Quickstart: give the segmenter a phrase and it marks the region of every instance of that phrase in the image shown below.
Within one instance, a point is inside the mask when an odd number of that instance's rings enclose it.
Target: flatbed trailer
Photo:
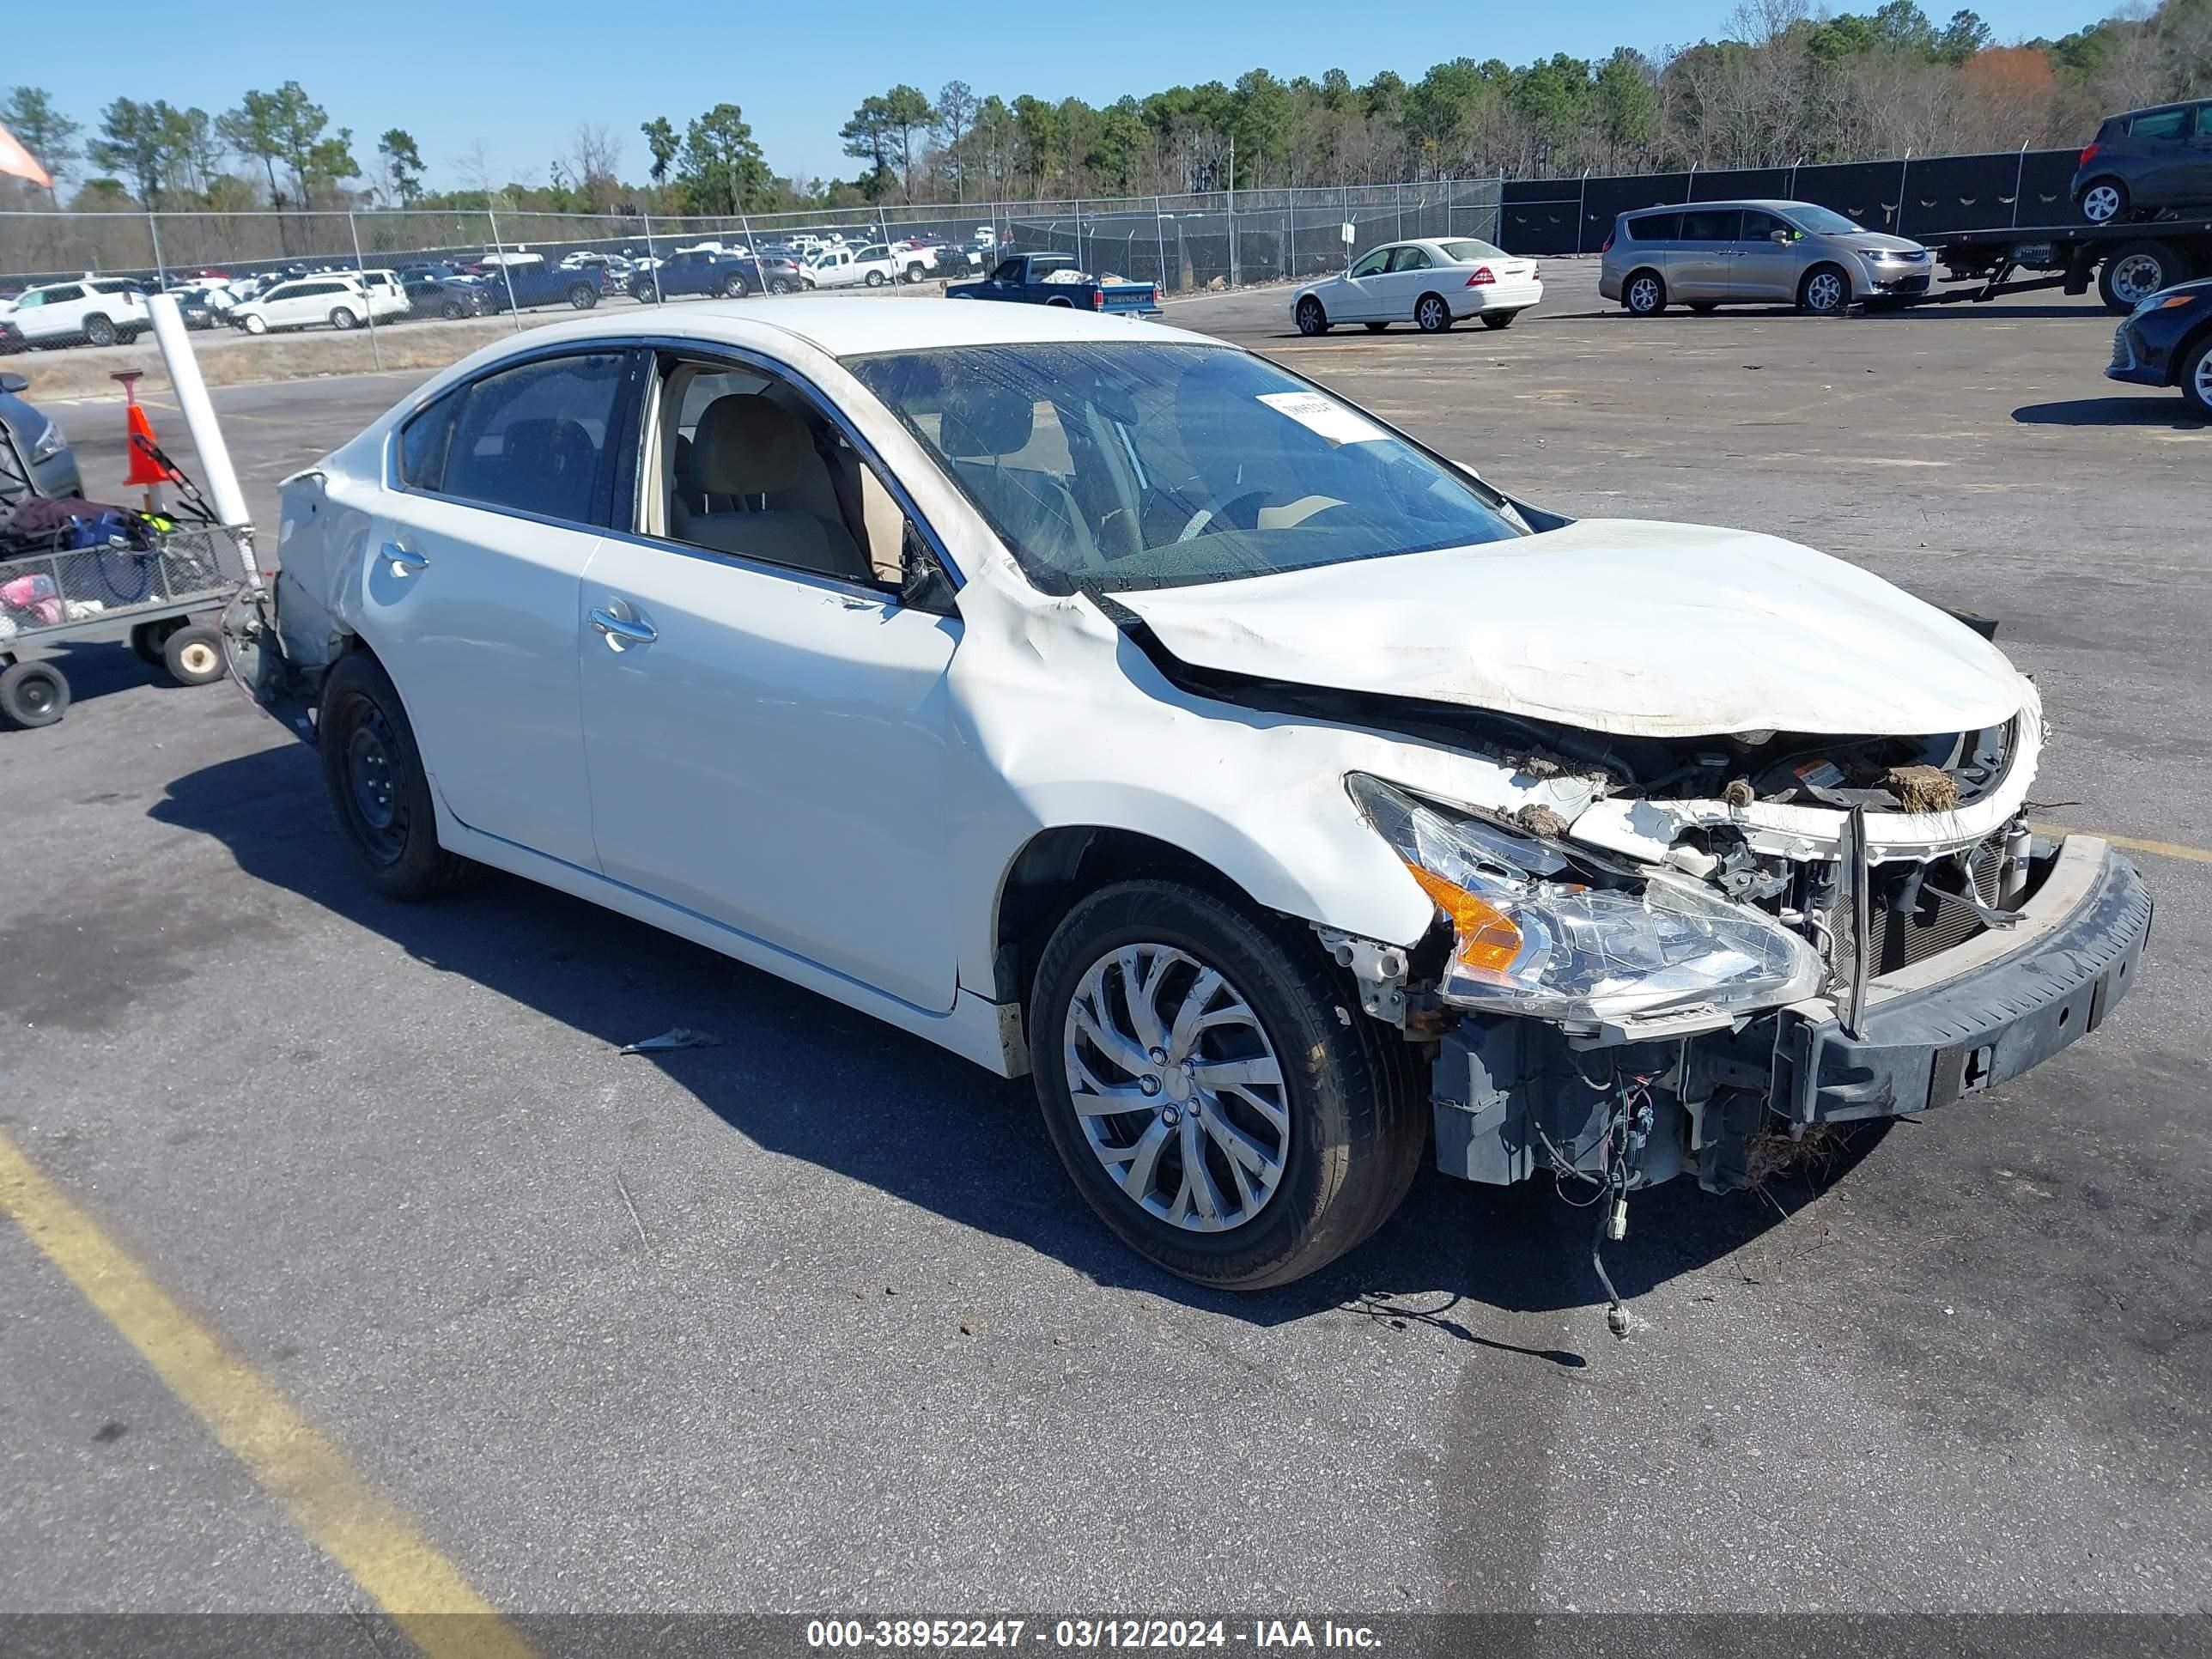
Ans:
[[[1983,302],[2003,295],[2057,288],[2070,295],[2087,293],[2093,281],[2107,308],[2123,314],[2151,293],[2201,275],[2212,275],[2212,216],[2197,216],[2100,225],[2081,224],[1932,233],[1916,236],[1943,264],[1946,282],[1977,284],[1972,290],[1929,295],[1917,303]]]

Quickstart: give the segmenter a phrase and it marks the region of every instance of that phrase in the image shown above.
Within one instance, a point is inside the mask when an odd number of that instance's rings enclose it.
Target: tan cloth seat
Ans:
[[[719,398],[702,412],[691,439],[685,479],[679,479],[671,506],[671,534],[692,544],[850,580],[870,580],[872,571],[844,524],[802,507],[761,505],[769,497],[836,501],[824,461],[821,460],[800,419],[760,395],[747,393]]]

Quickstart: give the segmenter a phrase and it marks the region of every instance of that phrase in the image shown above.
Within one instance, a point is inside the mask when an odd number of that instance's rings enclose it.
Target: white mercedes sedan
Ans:
[[[1292,298],[1292,318],[1302,334],[1322,335],[1336,325],[1357,322],[1378,333],[1394,322],[1410,321],[1424,332],[1443,332],[1458,321],[1478,316],[1487,328],[1502,329],[1543,298],[1534,260],[1513,257],[1484,240],[1462,236],[1395,242],[1369,252],[1343,273],[1304,287]]]
[[[398,900],[449,896],[491,866],[644,921],[1035,1085],[1047,1128],[1075,1188],[1119,1237],[1163,1268],[1216,1287],[1281,1285],[1358,1245],[1390,1217],[1428,1151],[1453,1176],[1498,1183],[1548,1176],[1616,1219],[1632,1191],[1683,1174],[1727,1190],[1805,1125],[1948,1108],[2041,1061],[2107,1020],[2132,980],[2151,907],[2136,872],[2097,840],[2032,834],[2023,816],[2044,732],[2036,689],[1982,633],[1862,569],[1774,537],[1680,524],[1570,519],[1516,498],[1321,386],[1232,345],[1164,326],[1055,308],[799,298],[584,318],[501,341],[443,372],[282,489],[281,574],[228,619],[239,675],[313,736],[342,838],[368,884]],[[928,1136],[905,1102],[854,1101],[881,1134]]]

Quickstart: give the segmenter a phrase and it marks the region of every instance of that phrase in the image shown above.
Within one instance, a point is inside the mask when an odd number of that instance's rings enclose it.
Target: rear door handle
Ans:
[[[593,609],[589,613],[590,625],[605,638],[610,647],[617,650],[653,644],[658,638],[657,629],[647,623],[617,616],[605,609]]]
[[[381,548],[382,556],[391,562],[395,574],[417,572],[428,568],[429,562],[426,556],[394,542],[386,542]]]

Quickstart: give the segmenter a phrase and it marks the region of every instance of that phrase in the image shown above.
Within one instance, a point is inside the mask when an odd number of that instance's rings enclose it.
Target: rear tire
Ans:
[[[115,344],[118,338],[118,331],[112,319],[104,315],[95,314],[87,318],[83,322],[82,330],[87,343],[94,346],[105,348]]]
[[[884,286],[886,280],[881,270],[870,270],[864,278],[866,287],[876,288]]]
[[[1480,314],[1480,320],[1486,328],[1495,330],[1503,330],[1510,326],[1517,315],[1517,312],[1508,311],[1504,312],[1485,312]]]
[[[2123,222],[2129,212],[2129,198],[2126,186],[2118,179],[2100,178],[2092,181],[2084,190],[2078,204],[2087,222],[2099,225]]]
[[[1433,333],[1447,331],[1452,327],[1454,320],[1448,304],[1439,294],[1429,293],[1422,295],[1417,300],[1413,312],[1414,323],[1421,331]]]
[[[2184,256],[2173,246],[2153,239],[2123,244],[2106,258],[2099,270],[2099,293],[2109,311],[2124,315],[2149,295],[2188,279],[2191,267]]]
[[[1622,301],[1625,310],[1638,317],[1656,316],[1664,312],[1668,303],[1664,282],[1657,272],[1646,269],[1632,272],[1622,286]]]
[[[179,685],[192,686],[210,684],[222,678],[226,671],[222,641],[217,629],[204,626],[188,625],[176,628],[161,642],[162,662],[167,672]]]
[[[438,845],[431,788],[397,690],[374,659],[357,651],[342,656],[326,676],[317,726],[325,785],[341,829],[368,883],[385,897],[410,902],[441,896],[464,885],[478,872],[478,866]]]
[[[64,675],[50,663],[41,662],[18,662],[0,672],[0,716],[21,729],[34,729],[54,724],[62,718],[70,702],[70,688]]]
[[[1356,993],[1304,927],[1245,912],[1205,890],[1176,881],[1139,878],[1104,887],[1079,902],[1055,930],[1038,967],[1029,1011],[1038,1097],[1048,1131],[1079,1192],[1121,1242],[1164,1270],[1211,1287],[1254,1291],[1302,1279],[1367,1239],[1398,1207],[1419,1164],[1428,1125],[1412,1045],[1359,1011]],[[1214,1019],[1176,1043],[1172,1027],[1192,994]],[[1159,1046],[1145,1051],[1132,1038],[1147,1029],[1129,995],[1140,980]],[[1097,1085],[1127,1091],[1127,1110],[1098,1111]],[[1207,1180],[1186,1180],[1194,1152]],[[1212,990],[1194,989],[1203,973],[1218,976]]]
[[[131,630],[130,641],[134,653],[149,666],[165,666],[163,647],[169,636],[185,625],[183,619],[171,618],[160,621],[137,624]]]
[[[1299,301],[1295,311],[1294,319],[1301,334],[1310,337],[1325,336],[1332,325],[1321,302],[1313,295],[1306,295]]]
[[[451,321],[460,320],[467,314],[465,308],[459,303],[454,301],[448,301],[441,308],[440,313],[444,319]]]

